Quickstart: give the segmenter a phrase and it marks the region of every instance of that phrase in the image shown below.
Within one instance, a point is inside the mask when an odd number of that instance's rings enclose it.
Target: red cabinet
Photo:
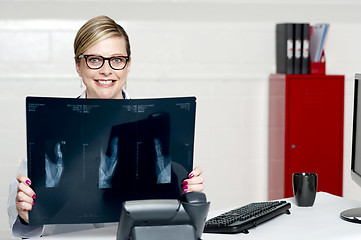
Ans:
[[[292,173],[297,172],[314,172],[318,174],[318,191],[324,191],[335,195],[342,196],[343,160],[343,132],[344,110],[344,76],[340,75],[298,75],[270,74],[269,115],[269,174],[268,195],[270,200],[293,196],[292,183]]]

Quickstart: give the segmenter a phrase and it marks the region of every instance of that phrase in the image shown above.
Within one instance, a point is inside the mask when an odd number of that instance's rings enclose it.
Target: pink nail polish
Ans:
[[[181,188],[183,189],[188,189],[188,186],[186,185]]]
[[[188,182],[187,181],[183,181],[183,185],[188,185]]]
[[[30,186],[31,184],[32,183],[28,180],[24,181],[26,182],[26,184]]]
[[[36,195],[35,193],[32,197],[35,201],[36,198]]]
[[[188,192],[189,191],[185,190],[184,189],[183,194],[188,193]]]
[[[193,178],[194,176],[194,174],[193,173],[189,175],[189,178]]]
[[[35,201],[33,201],[32,205],[36,204],[35,203]]]

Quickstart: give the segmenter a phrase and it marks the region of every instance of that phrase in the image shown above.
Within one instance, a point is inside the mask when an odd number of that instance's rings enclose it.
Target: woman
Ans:
[[[117,24],[111,18],[104,16],[99,16],[90,20],[81,27],[77,34],[74,42],[75,62],[76,69],[86,87],[86,89],[80,98],[126,99],[130,99],[123,87],[126,83],[127,77],[131,64],[131,55],[129,39],[127,34],[122,27]],[[16,180],[10,187],[9,205],[8,210],[13,237],[29,237],[40,236],[44,230],[44,226],[28,226],[28,213],[36,202],[36,194],[30,186],[32,181],[26,176],[26,163],[23,163]],[[202,191],[204,178],[201,175],[202,170],[197,167],[188,175],[190,177],[183,181],[183,186],[184,192],[195,191]],[[53,233],[62,230],[57,230],[55,224],[48,233]],[[87,224],[87,228],[92,227]]]

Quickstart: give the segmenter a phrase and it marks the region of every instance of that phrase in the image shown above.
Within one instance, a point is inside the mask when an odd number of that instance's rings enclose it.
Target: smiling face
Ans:
[[[100,69],[91,69],[87,66],[86,61],[83,57],[80,61],[76,61],[76,69],[79,75],[82,79],[86,87],[86,92],[87,98],[119,99],[123,98],[122,92],[122,88],[126,82],[128,73],[130,69],[131,61],[130,58],[125,68],[121,70],[115,70],[111,68],[108,61],[106,60],[103,65]],[[85,51],[82,55],[97,55],[102,56],[107,58],[115,56],[127,56],[126,45],[125,40],[121,37],[111,37],[97,43]]]

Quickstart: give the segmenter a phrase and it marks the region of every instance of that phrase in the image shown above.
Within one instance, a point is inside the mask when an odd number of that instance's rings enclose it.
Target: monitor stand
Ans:
[[[354,209],[349,209],[344,211],[340,213],[340,218],[346,221],[352,222],[355,223],[360,223],[361,225],[361,208],[352,208]]]

